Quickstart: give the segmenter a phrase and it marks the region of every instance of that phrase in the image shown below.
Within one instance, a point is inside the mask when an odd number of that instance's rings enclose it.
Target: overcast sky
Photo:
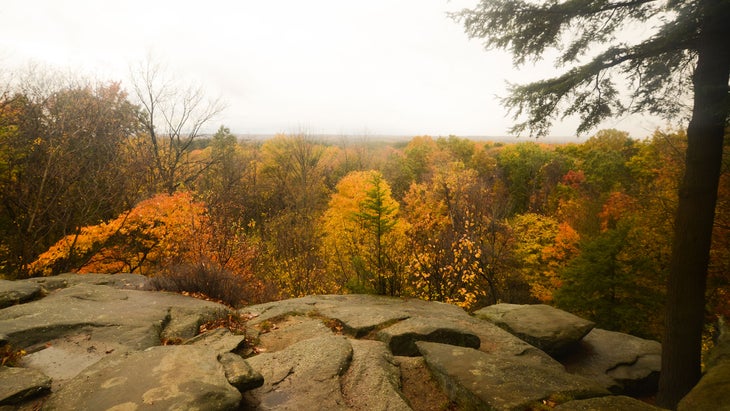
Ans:
[[[460,25],[447,17],[446,13],[474,5],[477,0],[214,0],[210,2],[154,0],[4,0],[0,12],[0,69],[9,70],[32,61],[78,71],[96,78],[128,82],[129,67],[151,56],[179,78],[201,83],[211,97],[220,96],[228,106],[211,127],[228,126],[234,133],[251,134],[303,131],[313,134],[414,136],[418,135],[505,136],[512,120],[497,98],[506,95],[506,82],[526,82],[554,74],[549,63],[516,71],[507,53],[484,50],[478,40],[469,40]],[[603,125],[629,131],[635,137],[644,137],[663,124],[653,119],[621,118]],[[576,123],[570,121],[554,126],[553,136],[572,136]]]

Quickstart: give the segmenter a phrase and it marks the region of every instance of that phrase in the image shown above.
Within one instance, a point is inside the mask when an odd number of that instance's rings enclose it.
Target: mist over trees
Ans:
[[[0,276],[10,279],[73,272],[136,273],[153,277],[161,288],[199,293],[234,306],[317,293],[372,293],[448,302],[472,310],[498,302],[552,304],[594,321],[601,327],[659,340],[666,330],[662,319],[672,261],[674,227],[689,141],[686,130],[658,130],[648,136],[631,136],[619,130],[600,130],[582,142],[547,144],[538,139],[508,143],[448,137],[416,136],[401,142],[386,142],[376,139],[336,140],[300,133],[253,141],[240,139],[223,124],[210,136],[201,130],[216,129],[215,116],[221,106],[172,83],[157,83],[153,67],[148,67],[129,95],[121,83],[62,78],[52,73],[36,73],[4,86],[0,101]],[[718,315],[730,316],[730,176],[728,140],[724,140],[709,260],[703,322],[707,335]]]

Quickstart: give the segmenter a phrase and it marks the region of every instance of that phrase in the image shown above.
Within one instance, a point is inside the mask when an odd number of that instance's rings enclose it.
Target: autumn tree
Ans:
[[[326,206],[329,192],[325,183],[328,170],[328,160],[326,147],[305,133],[293,135],[278,135],[264,143],[261,149],[260,175],[264,207],[262,211],[266,217],[259,230],[265,251],[263,257],[266,271],[271,275],[271,282],[278,283],[284,296],[295,296],[332,291],[319,280],[323,275],[323,264],[318,252],[320,245],[319,231],[317,227],[318,221]]]
[[[202,292],[211,297],[224,297],[229,303],[260,301],[264,287],[253,274],[252,267],[255,250],[246,241],[240,241],[221,249],[216,226],[209,220],[206,204],[195,200],[190,192],[179,192],[172,195],[161,194],[145,200],[114,218],[97,224],[82,227],[77,234],[65,236],[38,257],[30,266],[30,271],[36,275],[53,275],[68,271],[82,273],[136,273],[153,277],[173,278],[180,286],[183,281],[188,286],[179,291]],[[216,282],[238,288],[231,290],[218,288]],[[211,295],[210,290],[218,291]]]
[[[232,258],[241,245],[250,242],[249,227],[255,223],[248,208],[253,206],[256,188],[251,181],[255,179],[255,154],[250,150],[245,149],[227,127],[221,126],[210,139],[208,147],[196,154],[200,161],[211,163],[191,186],[195,189],[196,198],[202,199],[207,206],[207,219],[213,234],[209,240],[214,243],[218,261],[225,262],[228,258]]]
[[[507,220],[507,197],[499,185],[490,187],[483,184],[475,170],[465,168],[461,162],[455,161],[434,169],[431,180],[413,185],[404,199],[406,217],[410,224],[409,237],[412,241],[410,271],[416,294],[424,298],[455,303],[467,308],[474,308],[499,301],[514,301],[521,287],[507,274],[511,265],[512,235]]]
[[[144,127],[145,134],[139,144],[140,148],[139,155],[143,156],[149,174],[152,178],[151,185],[148,189],[150,195],[159,192],[173,193],[180,187],[191,183],[211,163],[207,161],[195,161],[190,158],[190,152],[206,126],[223,110],[223,104],[218,100],[207,101],[203,88],[195,85],[183,86],[175,82],[160,64],[148,60],[131,71],[131,78],[134,94],[141,108],[140,120]]]
[[[510,145],[498,153],[497,160],[500,172],[510,196],[510,214],[524,213],[530,211],[541,211],[542,205],[537,202],[536,194],[543,189],[543,173],[545,168],[551,161],[554,156],[551,151],[533,142]]]
[[[514,111],[519,120],[512,132],[528,131],[531,135],[545,135],[555,119],[576,115],[580,121],[578,132],[584,132],[596,126],[604,119],[629,113],[647,112],[675,118],[685,112],[685,97],[692,96],[693,106],[687,131],[688,141],[685,170],[676,217],[666,308],[666,330],[663,340],[662,370],[658,403],[672,409],[700,378],[701,339],[704,319],[706,281],[725,130],[728,117],[728,80],[730,76],[730,49],[726,46],[730,33],[730,3],[724,0],[698,0],[686,2],[631,1],[557,2],[533,2],[506,0],[482,0],[475,8],[462,11],[457,16],[471,37],[484,39],[486,46],[510,50],[517,65],[539,59],[552,49],[557,50],[556,65],[567,69],[557,77],[524,85],[514,85],[504,103]],[[644,37],[625,33],[634,25],[656,24]],[[626,80],[627,96],[622,93],[619,79]]]
[[[378,171],[351,172],[338,183],[336,191],[332,196],[328,208],[323,217],[324,243],[325,255],[329,256],[329,269],[339,286],[350,291],[359,292],[371,292],[383,295],[399,295],[404,291],[405,241],[405,223],[399,216],[399,204],[392,198],[389,185]]]
[[[96,84],[83,80],[70,80],[56,77],[51,73],[37,73],[24,78],[13,93],[4,95],[0,111],[0,190],[3,204],[0,214],[1,245],[4,274],[14,277],[27,275],[27,265],[54,242],[63,236],[76,234],[80,227],[110,218],[135,202],[136,179],[125,178],[125,150],[127,139],[138,131],[137,112],[117,83]]]
[[[562,269],[578,252],[579,234],[566,222],[561,223],[551,217],[533,213],[525,213],[513,217],[510,221],[514,238],[514,251],[516,268],[529,286],[532,297],[544,303],[552,303],[554,293],[564,284],[560,275]]]

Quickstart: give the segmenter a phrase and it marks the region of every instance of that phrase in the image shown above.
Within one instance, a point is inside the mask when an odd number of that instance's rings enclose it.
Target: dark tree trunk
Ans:
[[[730,3],[726,0],[707,0],[701,2],[702,23],[700,30],[697,67],[694,76],[694,98],[693,115],[687,130],[688,142],[685,174],[680,189],[667,293],[667,300],[661,374],[658,399],[658,405],[675,410],[679,400],[691,390],[701,376],[701,340],[704,318],[706,278],[721,164],[724,134],[728,113],[728,78],[730,71]]]

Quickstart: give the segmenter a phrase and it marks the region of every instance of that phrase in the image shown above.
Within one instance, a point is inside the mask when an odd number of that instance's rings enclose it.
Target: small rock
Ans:
[[[0,309],[14,305],[23,303],[37,299],[42,296],[42,288],[37,284],[21,281],[0,280]]]
[[[489,321],[503,328],[509,332],[540,349],[552,356],[559,356],[565,353],[586,335],[595,325],[594,323],[553,307],[542,304],[532,305],[497,304],[480,309],[473,314],[477,317]]]
[[[417,317],[404,320],[382,330],[377,333],[377,339],[386,343],[390,349],[393,355],[404,356],[419,356],[420,352],[416,346],[416,341],[427,341],[466,347],[479,348],[481,342],[478,336],[467,330],[459,327],[452,322],[435,318],[421,318]]]
[[[16,404],[39,395],[43,395],[51,391],[51,378],[36,370],[31,369],[0,366],[0,405]]]
[[[238,355],[233,353],[228,352],[219,355],[219,361],[222,365],[229,383],[241,392],[243,392],[263,386],[264,380],[262,375],[251,368],[247,361]]]

